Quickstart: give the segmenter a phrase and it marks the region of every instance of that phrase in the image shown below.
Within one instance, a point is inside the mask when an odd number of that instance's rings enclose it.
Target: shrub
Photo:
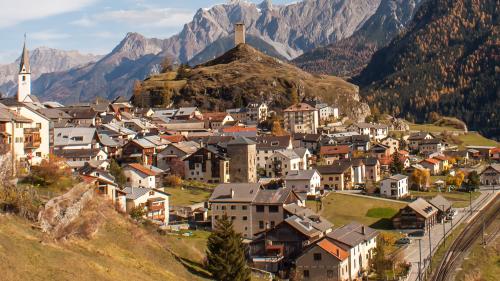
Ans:
[[[170,175],[166,177],[164,181],[165,185],[175,187],[181,186],[183,182],[183,180],[178,176],[174,175]]]

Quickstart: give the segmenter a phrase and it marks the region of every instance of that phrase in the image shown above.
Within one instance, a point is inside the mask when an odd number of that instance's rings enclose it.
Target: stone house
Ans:
[[[230,176],[230,165],[229,158],[212,149],[206,147],[202,147],[184,159],[184,171],[185,179],[194,180],[211,183],[225,183],[229,182]]]

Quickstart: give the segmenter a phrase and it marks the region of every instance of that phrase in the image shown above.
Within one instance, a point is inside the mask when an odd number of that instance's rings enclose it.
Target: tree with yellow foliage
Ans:
[[[413,182],[418,186],[418,191],[427,190],[428,186],[430,181],[430,174],[429,170],[427,170],[415,169],[413,173],[411,174],[410,179]]]

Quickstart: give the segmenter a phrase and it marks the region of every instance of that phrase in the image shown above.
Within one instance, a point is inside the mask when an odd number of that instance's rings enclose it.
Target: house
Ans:
[[[486,185],[496,185],[500,184],[500,164],[492,164],[488,166],[480,173],[480,180],[481,184]]]
[[[445,156],[441,154],[433,157],[433,159],[438,160],[439,162],[439,170],[442,171],[448,171],[451,167],[450,163],[449,165],[449,161],[448,157]]]
[[[290,171],[300,170],[302,166],[301,163],[304,160],[293,150],[286,150],[284,151],[277,151],[270,156],[266,163],[266,175],[271,178],[286,176]]]
[[[13,152],[17,161],[28,156],[25,153],[23,143],[25,139],[24,136],[24,125],[32,123],[32,120],[25,118],[21,116],[15,112],[10,110],[5,107],[0,107],[0,150],[2,154],[7,151]]]
[[[54,138],[53,143],[55,151],[63,149],[96,149],[100,147],[100,144],[98,140],[97,132],[95,128],[85,127],[67,127],[65,128],[54,128]]]
[[[255,239],[249,245],[249,253],[253,267],[276,273],[282,270],[288,270],[287,265],[294,261],[303,251],[307,247],[330,232],[333,225],[325,219],[305,207],[293,203],[284,206],[286,219],[272,228],[259,233]]]
[[[100,117],[97,112],[92,109],[93,108],[83,107],[64,107],[66,108],[61,108],[59,109],[63,111],[70,116],[71,116],[71,122],[76,125],[89,127],[91,126],[96,127],[94,126],[100,125]]]
[[[267,119],[268,111],[268,106],[264,103],[251,103],[247,105],[246,110],[246,117],[245,122],[248,124],[256,124],[261,122]]]
[[[306,170],[310,168],[312,155],[308,148],[294,148],[293,151],[301,158],[300,163],[299,169],[302,170]]]
[[[440,167],[440,161],[436,159],[432,158],[427,158],[418,163],[423,167],[427,169],[428,169],[432,176],[433,175],[437,175],[441,172]]]
[[[392,155],[390,147],[387,146],[379,143],[377,143],[372,146],[370,150],[372,156],[377,158],[379,159],[390,158]]]
[[[351,162],[345,161],[337,161],[330,165],[321,165],[315,167],[321,175],[321,183],[325,189],[326,188],[337,190],[353,189],[352,168]]]
[[[0,104],[3,104],[7,110],[8,109],[16,114],[18,122],[16,126],[15,135],[12,139],[14,140],[14,148],[15,154],[19,157],[17,160],[25,159],[30,165],[39,165],[43,159],[47,159],[50,151],[50,119],[46,117],[31,107],[29,103],[18,102],[16,98],[4,98],[0,100]],[[21,123],[19,118],[24,119]],[[22,130],[22,135],[18,132]],[[27,122],[29,120],[32,122]]]
[[[316,152],[320,143],[322,135],[320,134],[319,134],[296,133],[292,135],[293,141],[293,147],[296,148],[306,148],[310,151],[312,152]]]
[[[197,107],[182,107],[178,109],[173,117],[174,120],[188,120],[195,119],[202,120],[203,116],[201,112],[199,111]]]
[[[211,183],[225,183],[229,182],[230,177],[229,164],[230,166],[229,158],[212,149],[206,147],[202,147],[184,159],[184,171],[185,179],[192,180],[196,180]]]
[[[365,181],[377,182],[380,181],[381,177],[381,165],[378,159],[374,157],[368,157],[366,158],[359,158],[363,161],[365,168]]]
[[[381,196],[397,199],[403,198],[409,196],[408,187],[408,177],[404,175],[398,174],[385,179],[381,181],[380,192]]]
[[[55,150],[54,153],[57,156],[65,160],[68,166],[75,172],[80,168],[84,166],[86,162],[95,161],[99,161],[108,159],[108,155],[100,148],[93,148],[89,149],[63,149]]]
[[[235,232],[241,233],[244,238],[251,239],[255,238],[257,234],[267,229],[272,229],[286,218],[284,206],[288,204],[296,203],[302,206],[302,202],[296,193],[291,188],[263,189],[259,183],[230,183],[218,185],[214,190],[209,200],[212,214],[212,228],[218,219],[225,215],[232,220]]]
[[[103,170],[94,170],[92,174],[81,175],[80,177],[85,183],[89,184],[94,185],[96,193],[101,195],[105,198],[109,200],[122,211],[125,212],[126,210],[126,193],[119,189],[112,176],[107,172]]]
[[[326,136],[322,141],[322,145],[347,145],[351,147],[353,151],[368,152],[371,148],[371,144],[369,135],[361,135],[354,132],[350,132],[351,134],[347,135],[331,134]]]
[[[439,222],[441,222],[446,219],[447,214],[451,211],[452,207],[452,203],[439,194],[428,201],[429,203],[435,207],[438,211],[437,217]]]
[[[492,151],[497,149],[493,146],[467,146],[466,148],[469,150],[474,150],[478,152],[477,154],[477,158],[485,159],[489,159]]]
[[[490,150],[490,158],[491,160],[496,162],[500,162],[500,147],[497,147]]]
[[[158,189],[146,188],[127,187],[122,190],[126,195],[126,209],[128,213],[129,213],[136,208],[140,208],[144,210],[145,215],[144,216],[146,219],[166,225],[169,223],[169,201],[170,195]]]
[[[240,120],[238,121],[246,122],[246,108],[235,108],[231,109],[227,109],[226,112],[230,114],[233,118],[235,120]]]
[[[435,137],[431,134],[427,132],[417,132],[410,134],[410,135],[407,140],[408,144],[408,146],[411,150],[415,151],[419,149],[420,142],[424,140],[429,140],[434,138]]]
[[[368,135],[373,140],[379,141],[387,137],[388,136],[389,126],[384,124],[378,124],[359,122],[361,123],[354,123],[350,125],[347,129],[349,131],[357,132],[361,135]]]
[[[175,169],[174,167],[179,165],[179,163],[183,165],[181,170],[177,169],[175,170],[175,174],[184,176],[184,168],[183,159],[188,156],[195,152],[200,148],[199,144],[193,141],[182,141],[184,142],[169,143],[162,151],[157,154],[157,167],[163,170]]]
[[[303,251],[301,255],[297,258],[295,262],[297,273],[300,276],[301,280],[312,280],[316,281],[331,280],[349,280],[349,252],[339,246],[327,238],[318,241]]]
[[[234,126],[230,126],[228,127],[224,127],[220,129],[219,130],[220,135],[225,136],[242,137],[253,138],[257,137],[257,127],[252,127]]]
[[[314,106],[318,111],[319,116],[320,120],[325,121],[327,121],[331,119],[332,118],[336,119],[339,117],[339,113],[338,108],[332,107],[325,103],[316,103]]]
[[[290,136],[280,136],[266,135],[262,135],[255,138],[257,154],[256,160],[257,168],[261,168],[265,169],[266,165],[266,161],[277,151],[284,151],[292,148],[292,140]]]
[[[370,269],[370,262],[373,257],[377,242],[378,231],[364,225],[354,222],[351,223],[336,229],[326,235],[326,239],[342,249],[348,253],[348,262],[347,267],[340,270],[341,276],[346,270],[348,275],[348,280],[357,280]]]
[[[139,162],[146,165],[151,165],[156,164],[156,158],[155,160],[156,150],[156,145],[150,142],[145,139],[134,139],[125,144],[122,149],[122,158],[127,162]]]
[[[126,178],[126,185],[132,187],[151,188],[162,189],[162,179],[164,171],[156,167],[148,165],[144,165],[137,163],[129,163],[123,168],[123,172]]]
[[[255,239],[250,244],[250,253],[253,262],[258,268],[277,269],[281,269],[279,266],[290,262],[296,258],[302,251],[306,247],[321,238],[332,230],[333,225],[325,219],[307,208],[294,203],[283,206],[285,214],[285,220],[272,228],[267,229],[259,233]],[[278,268],[275,267],[278,262]],[[275,272],[278,270],[271,270]]]
[[[399,140],[396,139],[391,137],[386,137],[388,138],[382,139],[380,143],[385,146],[389,148],[389,154],[391,154],[391,155],[395,152],[399,150],[400,145]]]
[[[206,112],[208,113],[203,113],[203,120],[205,121],[206,127],[213,130],[217,130],[226,125],[228,122],[235,121],[234,119],[229,113],[225,112]]]
[[[438,209],[422,198],[417,199],[398,211],[398,212],[392,219],[393,226],[397,229],[418,229],[426,231],[430,229],[433,225],[437,223]]]
[[[350,147],[346,145],[341,145],[343,146],[321,146],[319,154],[320,158],[324,160],[326,164],[331,164],[335,161],[342,159],[348,159],[350,156]]]
[[[296,133],[303,133],[316,134],[319,126],[319,117],[317,109],[305,103],[300,103],[291,106],[284,110],[284,125],[285,129],[293,134]]]
[[[420,141],[418,147],[419,153],[425,155],[429,155],[435,153],[441,153],[445,150],[445,146],[441,139],[437,138],[432,138],[434,139],[425,139]]]
[[[302,170],[292,171],[288,173],[285,177],[285,185],[287,188],[291,188],[297,193],[303,193],[307,195],[305,196],[310,196],[314,197],[321,193],[322,189],[321,182],[321,177],[317,170],[312,169],[310,170]]]

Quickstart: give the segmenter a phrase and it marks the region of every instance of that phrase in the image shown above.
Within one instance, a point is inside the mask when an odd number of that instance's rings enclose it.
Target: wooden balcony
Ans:
[[[24,145],[25,149],[36,149],[40,147],[41,143],[41,138],[40,133],[38,128],[25,128],[24,131]]]

